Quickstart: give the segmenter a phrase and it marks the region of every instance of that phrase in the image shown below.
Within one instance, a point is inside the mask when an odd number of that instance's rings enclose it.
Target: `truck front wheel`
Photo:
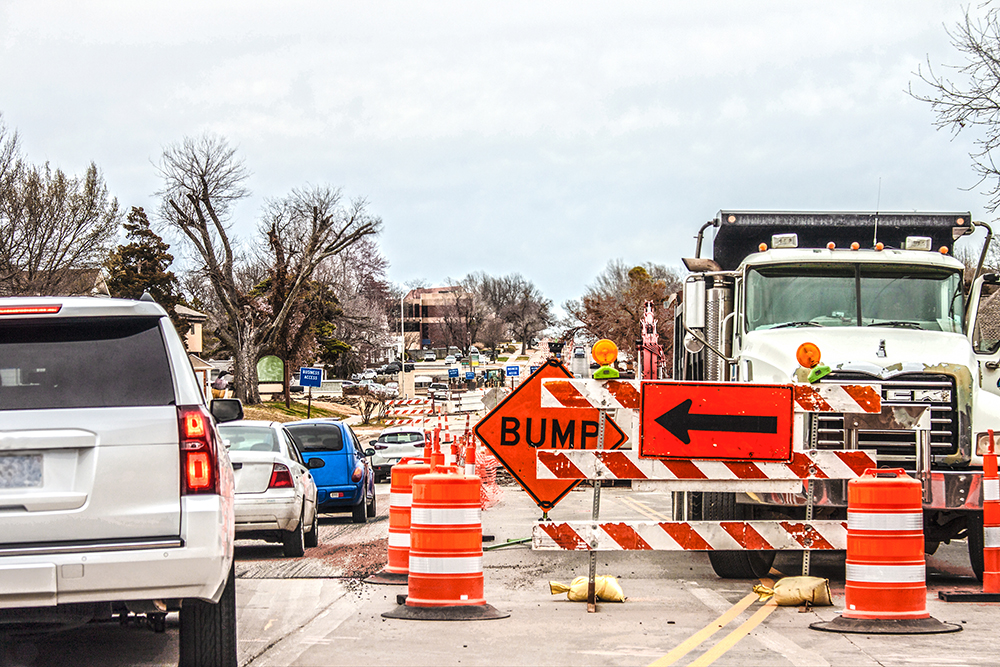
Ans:
[[[709,558],[714,571],[720,577],[726,579],[754,579],[766,576],[769,572],[776,555],[774,551],[762,551],[747,550],[743,551],[709,551]],[[702,519],[710,521],[742,521],[752,518],[751,508],[737,503],[735,493],[704,492],[702,496]]]

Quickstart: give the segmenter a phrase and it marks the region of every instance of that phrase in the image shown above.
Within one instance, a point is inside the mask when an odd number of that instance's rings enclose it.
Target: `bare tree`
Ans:
[[[989,210],[996,211],[1000,205],[1000,171],[994,155],[1000,145],[1000,8],[989,8],[983,18],[974,17],[966,6],[963,20],[947,32],[952,44],[964,58],[964,64],[943,66],[943,71],[932,66],[928,55],[926,69],[920,68],[914,73],[921,83],[930,88],[928,93],[915,92],[910,85],[909,93],[916,99],[929,103],[937,118],[933,124],[940,129],[949,129],[954,136],[968,130],[974,134],[974,150],[969,154],[980,180],[974,187],[987,184],[986,194],[989,198]]]
[[[40,166],[30,165],[17,154],[16,135],[4,139],[0,127],[0,293],[46,295],[88,292],[92,288],[100,268],[107,259],[120,227],[122,216],[116,199],[109,194],[107,187],[95,164],[91,164],[82,177],[70,176],[58,169],[53,171],[48,164]]]
[[[564,332],[563,337],[568,339],[579,330],[594,338],[606,338],[612,340],[627,356],[635,358],[636,342],[642,335],[641,322],[647,300],[653,302],[658,323],[659,341],[669,359],[672,348],[673,321],[662,304],[682,285],[680,272],[652,263],[630,267],[620,259],[610,261],[605,269],[586,290],[581,299],[567,302],[564,306],[573,320]]]
[[[381,221],[368,215],[365,202],[361,199],[345,205],[338,189],[319,187],[294,191],[281,203],[282,215],[267,217],[261,231],[267,232],[267,245],[273,253],[279,247],[285,255],[280,259],[272,257],[275,266],[283,265],[285,289],[282,297],[269,301],[261,295],[247,291],[237,278],[241,262],[236,253],[229,218],[233,205],[248,194],[244,184],[250,174],[236,152],[223,138],[206,135],[196,139],[188,138],[165,149],[158,169],[165,185],[158,194],[161,198],[161,216],[168,225],[180,232],[196,251],[201,270],[211,286],[220,310],[214,314],[215,333],[234,354],[234,372],[238,397],[249,403],[259,402],[256,362],[262,351],[273,348],[303,289],[321,262],[341,252],[360,239],[378,232]]]

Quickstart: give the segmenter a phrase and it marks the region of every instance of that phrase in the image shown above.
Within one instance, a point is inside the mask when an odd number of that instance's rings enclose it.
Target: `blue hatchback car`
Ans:
[[[312,419],[286,423],[285,427],[295,440],[317,486],[317,507],[319,513],[327,513],[351,511],[354,523],[365,523],[368,517],[376,517],[376,500],[374,474],[368,457],[375,453],[373,449],[364,450],[349,425],[339,420],[329,419]]]

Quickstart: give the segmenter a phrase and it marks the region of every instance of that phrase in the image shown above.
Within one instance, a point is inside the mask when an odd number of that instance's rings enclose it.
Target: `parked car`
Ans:
[[[144,612],[155,630],[164,630],[166,611],[179,611],[179,663],[200,665],[209,653],[216,664],[237,665],[232,469],[215,422],[242,418],[242,409],[237,399],[217,399],[208,410],[182,341],[164,310],[154,302],[84,297],[0,298],[0,429],[4,455],[0,473],[4,509],[0,537],[0,638],[11,625],[19,632],[35,627],[51,630],[104,617],[113,610]]]
[[[389,479],[391,475],[391,468],[403,458],[422,456],[425,439],[423,430],[408,426],[386,428],[377,439],[369,441],[370,446],[375,450],[371,460],[375,473],[376,482],[382,479]]]
[[[585,348],[581,346],[575,346],[573,352],[574,358],[585,358],[586,355]]]
[[[413,372],[415,368],[415,367],[414,363],[406,362],[403,365],[403,371],[406,372]]]
[[[318,491],[318,512],[329,513],[351,511],[354,523],[365,523],[368,517],[376,517],[375,479],[369,458],[375,451],[371,449],[363,449],[352,429],[345,422],[333,419],[311,419],[284,424],[298,445],[306,464],[312,472]]]
[[[436,354],[433,350],[428,350],[423,353],[423,360],[426,362],[433,362],[437,360]]]
[[[403,366],[400,362],[394,361],[386,365],[384,371],[385,374],[396,374],[402,371]]]
[[[437,399],[446,399],[448,396],[449,388],[447,384],[443,383],[431,383],[428,388],[428,396]]]
[[[301,557],[306,547],[318,546],[317,487],[307,466],[288,431],[278,422],[242,420],[220,425],[219,431],[229,452],[235,479],[235,521],[237,538],[249,538],[282,543],[285,557]]]
[[[444,363],[449,365],[457,363],[457,358],[453,355],[447,355],[444,360]]]
[[[364,380],[373,380],[377,377],[377,373],[375,369],[367,369],[361,374],[360,378]]]

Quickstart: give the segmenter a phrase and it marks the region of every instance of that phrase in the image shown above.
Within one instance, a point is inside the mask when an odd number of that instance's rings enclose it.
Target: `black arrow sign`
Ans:
[[[687,399],[659,417],[654,421],[671,433],[679,440],[685,444],[690,444],[689,430],[702,431],[756,433],[777,433],[777,416],[722,415],[702,414],[690,414],[692,399]]]

